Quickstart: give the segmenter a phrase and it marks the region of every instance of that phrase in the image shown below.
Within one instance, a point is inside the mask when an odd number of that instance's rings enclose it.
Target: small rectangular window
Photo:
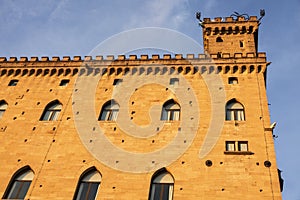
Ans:
[[[9,86],[16,86],[18,82],[18,80],[11,80],[8,85]]]
[[[60,86],[67,86],[70,81],[69,79],[65,79],[61,80],[61,81],[59,85]]]
[[[121,84],[123,80],[121,79],[114,79],[113,84],[115,86],[120,85]]]
[[[226,141],[226,151],[235,151],[235,141]]]
[[[179,78],[170,78],[170,80],[169,84],[175,86],[175,87],[179,85]]]
[[[248,151],[248,142],[246,141],[239,141],[238,144],[238,151]]]
[[[236,77],[229,77],[228,80],[228,84],[238,84],[238,78]]]

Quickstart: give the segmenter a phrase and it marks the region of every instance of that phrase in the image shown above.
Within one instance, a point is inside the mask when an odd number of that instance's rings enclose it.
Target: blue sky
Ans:
[[[185,34],[202,44],[201,30],[198,26],[195,17],[195,11],[201,11],[203,17],[229,16],[235,11],[252,15],[258,15],[261,8],[266,9],[266,15],[261,24],[259,34],[259,51],[266,52],[268,60],[272,62],[268,69],[267,87],[272,121],[276,121],[277,125],[274,132],[278,137],[275,141],[278,165],[283,172],[285,183],[283,198],[300,200],[300,174],[298,170],[300,163],[299,155],[300,151],[300,136],[297,130],[297,123],[300,118],[298,114],[300,109],[295,106],[300,100],[300,80],[298,76],[300,69],[298,59],[300,55],[299,41],[300,23],[300,0],[283,1],[233,0],[222,1],[212,0],[149,0],[145,1],[135,0],[91,0],[87,1],[67,0],[0,0],[0,56],[9,57],[14,56],[18,57],[23,56],[63,56],[86,55],[98,44],[113,35],[129,29],[147,27],[159,27],[173,29]]]

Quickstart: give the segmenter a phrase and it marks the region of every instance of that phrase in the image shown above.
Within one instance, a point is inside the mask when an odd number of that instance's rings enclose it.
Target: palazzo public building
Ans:
[[[52,57],[20,57],[0,58],[0,147],[0,158],[2,162],[0,166],[0,194],[3,199],[29,199],[33,200],[50,199],[98,200],[121,199],[157,200],[234,199],[262,199],[277,200],[281,199],[282,181],[276,162],[273,137],[273,126],[270,119],[266,89],[267,70],[269,63],[264,52],[258,52],[258,32],[260,21],[256,16],[247,17],[239,16],[212,19],[204,18],[201,24],[203,32],[204,52],[197,55],[191,54],[140,55]]]

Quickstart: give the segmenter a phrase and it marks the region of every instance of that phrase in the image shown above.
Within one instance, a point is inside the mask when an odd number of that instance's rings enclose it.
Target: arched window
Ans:
[[[238,102],[234,99],[232,100],[230,100],[226,105],[226,120],[230,120],[243,121],[245,120],[245,116],[244,109],[243,105]]]
[[[94,200],[96,197],[99,186],[102,178],[100,173],[94,168],[93,168],[89,170],[82,175],[78,183],[74,198],[74,200]]]
[[[152,177],[150,193],[150,197],[149,200],[172,200],[173,196],[174,180],[174,179],[170,173],[165,170],[159,172]]]
[[[119,110],[119,105],[113,100],[109,100],[111,101],[106,102],[103,106],[100,113],[98,120],[105,121],[114,121],[118,118],[117,117]]]
[[[25,168],[20,170],[13,176],[11,181],[7,189],[3,198],[4,199],[24,199],[26,195],[32,181],[34,177],[34,173],[33,172],[29,167],[25,167]]]
[[[216,40],[216,42],[223,42],[223,39],[221,37],[217,37]]]
[[[180,118],[180,108],[179,104],[178,104],[172,99],[164,103],[162,109],[161,120],[172,121],[181,119]]]
[[[8,105],[3,99],[1,102],[0,100],[0,118],[2,118],[2,117],[5,112],[7,108],[7,104]]]
[[[57,100],[52,102],[51,102],[46,106],[44,111],[40,119],[42,121],[53,121],[57,120],[58,117],[60,113],[62,108],[62,104],[58,101]]]

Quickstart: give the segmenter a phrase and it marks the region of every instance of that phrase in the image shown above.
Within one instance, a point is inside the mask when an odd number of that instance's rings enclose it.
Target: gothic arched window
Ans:
[[[111,101],[106,102],[102,107],[98,120],[105,121],[114,121],[118,118],[117,117],[119,110],[119,105],[113,100],[109,100]]]
[[[32,181],[34,177],[34,173],[33,172],[29,167],[25,167],[17,172],[15,174],[12,178],[12,179],[7,189],[3,198],[4,199],[24,199],[30,186]]]
[[[74,198],[74,200],[92,200],[96,199],[97,194],[99,186],[101,182],[102,178],[100,173],[94,168],[93,168],[89,170],[82,175],[78,183]]]
[[[167,101],[163,104],[161,118],[161,120],[170,121],[178,121],[180,118],[180,108],[179,104],[178,104],[172,99]]]
[[[232,100],[230,100],[226,105],[226,120],[230,121],[231,120],[239,121],[243,121],[245,120],[245,116],[244,109],[243,105],[234,99]]]
[[[173,176],[168,172],[165,170],[162,171],[157,173],[152,177],[150,192],[150,196],[149,200],[172,200],[173,196],[174,180]]]
[[[46,106],[40,119],[40,121],[53,121],[57,120],[58,117],[60,113],[62,108],[62,104],[58,101],[56,100],[52,102],[51,102]]]
[[[0,102],[0,117],[1,119],[4,114],[7,108],[8,104],[3,100],[1,101]]]

